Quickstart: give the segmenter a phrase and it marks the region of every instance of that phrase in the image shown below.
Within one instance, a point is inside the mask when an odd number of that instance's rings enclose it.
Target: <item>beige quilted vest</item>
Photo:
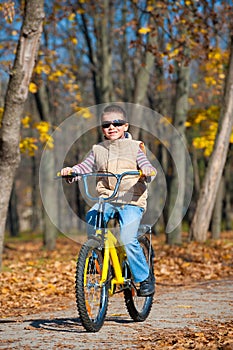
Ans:
[[[93,150],[97,171],[107,171],[116,174],[120,174],[126,171],[138,170],[136,159],[141,142],[129,139],[120,139],[112,141],[107,140],[97,145],[93,145]],[[147,187],[143,179],[136,176],[127,176],[122,179],[118,194],[112,201],[115,203],[136,205],[146,209],[147,191]],[[103,177],[97,184],[97,191],[100,196],[107,197],[112,194],[117,180],[114,178]]]

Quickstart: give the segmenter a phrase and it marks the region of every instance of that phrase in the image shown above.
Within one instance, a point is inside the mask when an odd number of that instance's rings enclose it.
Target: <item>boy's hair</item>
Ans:
[[[127,115],[125,110],[121,107],[117,105],[113,104],[111,105],[109,105],[105,107],[101,114],[101,119],[102,121],[102,117],[106,114],[111,113],[117,113],[122,114],[124,120],[127,121]]]

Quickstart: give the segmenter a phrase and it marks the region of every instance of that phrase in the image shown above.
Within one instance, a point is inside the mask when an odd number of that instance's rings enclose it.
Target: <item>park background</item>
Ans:
[[[43,268],[51,266],[46,259],[54,256],[56,263],[51,270],[66,271],[68,283],[73,282],[74,259],[62,265],[62,254],[65,261],[67,242],[62,245],[59,232],[48,217],[41,199],[39,185],[39,170],[41,158],[45,145],[51,154],[48,172],[52,179],[57,171],[52,132],[71,115],[75,114],[82,122],[90,118],[89,107],[114,102],[128,103],[142,106],[160,114],[173,126],[186,144],[192,162],[193,178],[193,188],[191,202],[184,216],[185,187],[189,186],[188,180],[182,183],[184,196],[176,202],[179,179],[169,148],[179,155],[179,169],[183,169],[183,179],[187,171],[183,151],[175,139],[169,144],[138,128],[131,128],[133,137],[142,139],[157,159],[166,177],[167,197],[163,212],[153,227],[154,236],[158,238],[155,244],[159,252],[157,274],[163,279],[173,281],[190,275],[193,270],[193,279],[214,278],[231,275],[232,261],[233,191],[232,173],[233,167],[232,129],[233,121],[233,62],[232,1],[203,0],[165,1],[130,1],[126,0],[84,1],[52,1],[3,1],[0,5],[0,63],[1,67],[0,104],[1,119],[0,138],[0,208],[1,258],[3,266],[3,296],[9,293],[9,278],[13,278],[12,271],[21,269],[20,260],[26,269],[38,273],[38,258]],[[89,133],[85,133],[71,149],[64,165],[78,163],[100,138],[98,128],[94,128]],[[67,194],[71,207],[84,219],[87,207],[80,194],[77,185]],[[37,281],[45,295],[64,295],[58,280],[48,281],[46,276],[37,276]],[[166,226],[175,203],[178,216],[182,217],[180,223],[172,232],[166,233]],[[56,210],[61,218],[65,215],[58,197]],[[56,196],[50,185],[47,189],[49,196]],[[36,296],[34,306],[41,304]],[[157,205],[156,196],[154,192],[154,209]]]

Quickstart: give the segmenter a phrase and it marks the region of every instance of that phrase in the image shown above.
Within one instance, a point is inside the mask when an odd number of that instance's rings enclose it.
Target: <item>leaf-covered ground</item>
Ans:
[[[180,247],[175,246],[171,247],[165,245],[160,241],[156,241],[154,246],[156,254],[155,265],[155,272],[157,279],[157,281],[163,284],[170,284],[174,285],[179,284],[190,284],[195,282],[219,279],[233,277],[233,232],[222,233],[223,239],[219,240],[211,240],[204,244],[197,243],[195,242],[185,243]]]
[[[74,301],[75,297],[74,293],[75,271],[76,260],[80,245],[65,237],[58,239],[55,251],[48,252],[43,249],[41,240],[35,240],[28,242],[10,241],[5,245],[0,284],[0,319],[29,315],[45,311],[55,311],[64,309],[69,306],[69,301]],[[233,278],[233,232],[222,233],[222,240],[210,241],[204,244],[192,242],[185,243],[181,246],[170,247],[164,244],[163,236],[153,237],[153,244],[155,252],[155,272],[157,284],[157,290],[161,291],[165,288],[170,287],[174,288],[178,285],[192,285],[198,282],[212,280]],[[156,349],[200,349],[233,350],[233,322],[215,324],[211,322],[202,326],[202,332],[195,332],[188,329],[166,332],[159,331],[159,336],[156,330],[151,334],[144,334],[140,343],[141,349],[150,349],[152,345]]]
[[[141,349],[148,350],[152,349],[157,350],[163,349],[164,350],[181,350],[185,349],[204,350],[233,350],[233,321],[229,322],[215,324],[212,322],[201,324],[200,323],[201,331],[195,331],[187,328],[187,329],[172,330],[168,332],[167,330],[156,332],[156,330],[150,335],[143,336],[139,339],[141,343]]]
[[[28,242],[21,242],[7,243],[4,250],[3,265],[3,271],[1,272],[0,291],[1,318],[35,313],[42,310],[53,308],[55,304],[57,309],[65,308],[68,300],[74,299],[74,293],[75,271],[76,260],[80,245],[65,237],[58,238],[56,250],[48,252],[43,249],[41,241],[36,240]],[[193,242],[189,243],[185,243],[180,247],[176,246],[170,247],[164,244],[163,237],[153,237],[153,243],[155,254],[155,272],[158,288],[165,286],[174,286],[182,284],[192,284],[198,281],[203,281],[233,277],[233,232],[223,234],[223,239],[202,244]]]
[[[1,273],[0,290],[0,302],[1,318],[30,314],[39,312],[45,310],[58,310],[66,308],[68,300],[74,298],[75,267],[76,263],[76,257],[80,246],[67,238],[59,238],[56,247],[56,251],[48,252],[43,249],[41,240],[36,240],[28,242],[21,242],[7,243],[4,250],[3,261],[3,268]]]

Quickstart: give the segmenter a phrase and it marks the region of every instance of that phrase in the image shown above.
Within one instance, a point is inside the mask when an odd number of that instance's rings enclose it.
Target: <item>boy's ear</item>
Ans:
[[[129,127],[129,124],[127,122],[124,126],[124,131],[127,131]]]

